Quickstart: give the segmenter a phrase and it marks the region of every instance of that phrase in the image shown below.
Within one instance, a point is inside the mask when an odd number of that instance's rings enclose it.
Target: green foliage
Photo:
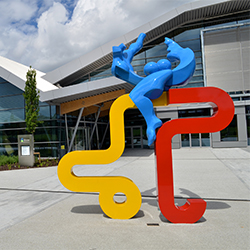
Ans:
[[[20,164],[18,164],[18,156],[12,156],[0,155],[0,170],[10,170],[24,168],[30,168],[26,166],[20,166]],[[59,159],[42,159],[40,163],[37,161],[34,166],[35,167],[44,167],[53,166],[57,166],[59,162]]]
[[[38,120],[39,110],[39,92],[36,87],[36,71],[30,67],[26,75],[26,79],[25,90],[23,95],[25,99],[25,115],[26,129],[29,133],[33,134],[39,122]]]
[[[40,163],[39,162],[38,160],[36,161],[35,166],[38,167],[43,167],[54,166],[58,165],[59,161],[59,159],[42,159]]]
[[[0,158],[0,166],[2,166],[8,164],[13,164],[18,163],[18,156],[9,156],[1,155]]]

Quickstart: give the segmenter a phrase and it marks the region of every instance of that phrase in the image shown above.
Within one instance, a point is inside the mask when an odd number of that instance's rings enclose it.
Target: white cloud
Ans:
[[[0,30],[1,34],[0,45],[0,55],[4,56],[21,63],[32,66],[44,72],[49,71],[75,58],[80,56],[97,47],[136,28],[148,21],[166,12],[176,6],[192,0],[146,0],[142,1],[134,0],[80,0],[76,1],[64,0],[59,1],[48,0],[42,1],[16,0],[5,0],[0,2]],[[73,5],[74,9],[70,9]]]
[[[1,18],[0,21],[1,27],[4,23],[4,25],[8,25],[14,22],[24,22],[30,20],[30,19],[35,13],[37,9],[36,3],[33,0],[32,2],[23,0],[10,0],[12,1],[6,0],[1,0],[0,5],[0,14]]]

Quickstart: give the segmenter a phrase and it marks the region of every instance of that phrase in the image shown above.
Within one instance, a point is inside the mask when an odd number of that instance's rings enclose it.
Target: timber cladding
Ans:
[[[78,110],[83,107],[85,108],[88,107],[108,101],[113,100],[124,94],[125,94],[125,89],[120,89],[122,90],[118,90],[97,95],[89,97],[83,98],[76,100],[71,101],[69,102],[63,103],[60,105],[61,111],[61,115],[65,114]]]

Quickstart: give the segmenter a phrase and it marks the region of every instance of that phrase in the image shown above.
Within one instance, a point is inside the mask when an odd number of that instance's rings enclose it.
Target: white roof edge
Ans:
[[[14,85],[20,89],[24,91],[26,79],[26,75],[29,68],[29,67],[11,60],[4,57],[0,56],[0,76]],[[36,73],[37,89],[41,91],[42,92],[46,92],[46,91],[58,89],[58,87],[54,86],[54,85],[41,77],[45,74],[43,72],[36,70]]]
[[[99,59],[108,54],[112,52],[112,46],[118,45],[122,43],[126,44],[127,43],[131,42],[137,38],[140,33],[146,33],[167,21],[187,11],[188,11],[205,7],[225,2],[233,1],[231,0],[198,0],[200,1],[195,1],[181,5],[154,19],[135,29],[101,46],[86,54],[85,54],[58,68],[45,74],[43,78],[48,80],[53,83],[59,82],[61,80],[69,76]]]
[[[111,87],[125,83],[125,82],[115,77],[107,77],[109,78],[105,78],[93,81],[87,82],[89,81],[78,84],[69,86],[41,93],[40,98],[41,102],[48,102],[52,100],[64,99],[75,95],[79,96],[79,95],[93,91],[97,91],[103,89]]]
[[[232,1],[233,0],[195,0],[195,1],[187,3],[184,4],[177,7],[158,17],[150,21],[151,27],[151,29],[153,29],[164,23],[169,20],[185,12],[210,6],[217,4],[221,4],[220,3]]]

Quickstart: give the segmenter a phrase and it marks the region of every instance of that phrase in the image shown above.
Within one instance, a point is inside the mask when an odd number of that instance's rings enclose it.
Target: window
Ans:
[[[246,107],[246,112],[245,110],[246,114],[246,121],[247,125],[246,123],[247,129],[247,137],[248,145],[250,145],[250,105],[249,105],[247,106]]]
[[[6,110],[0,111],[0,119],[1,123],[7,123],[11,122],[24,121],[25,117],[24,119],[24,109],[12,109],[10,110]]]
[[[210,108],[206,108],[202,109],[196,109],[182,110],[178,111],[178,117],[180,118],[189,117],[187,118],[194,117],[209,117],[210,115]]]
[[[232,121],[231,122],[228,127],[221,131],[220,132],[221,137],[221,141],[238,141],[238,136],[237,119],[237,115],[234,115],[234,117]]]
[[[23,95],[12,95],[14,96],[10,96],[0,97],[0,110],[6,109],[19,108],[24,108],[25,104],[24,106],[24,99]]]
[[[21,94],[23,93],[23,91],[11,84],[7,82],[1,78],[0,79],[0,86],[1,90],[0,92],[0,96],[10,95]]]

